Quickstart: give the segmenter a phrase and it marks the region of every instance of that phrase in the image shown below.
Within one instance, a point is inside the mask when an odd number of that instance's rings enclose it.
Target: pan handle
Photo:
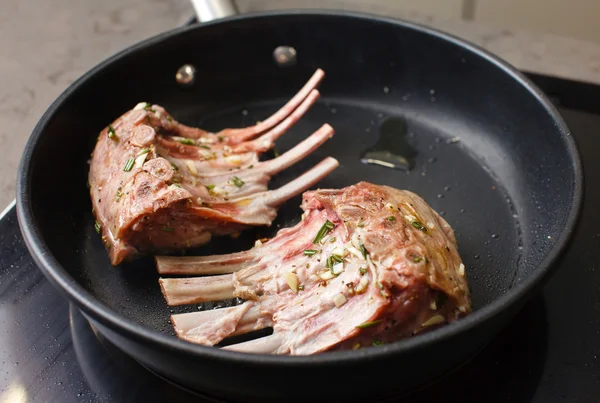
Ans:
[[[202,23],[238,14],[238,10],[233,0],[190,0],[195,11],[198,22]]]

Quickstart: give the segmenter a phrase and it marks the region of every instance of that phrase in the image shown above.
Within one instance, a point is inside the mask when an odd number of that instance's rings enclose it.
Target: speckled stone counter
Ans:
[[[3,162],[0,166],[0,210],[14,198],[17,167],[26,141],[37,121],[52,102],[70,83],[105,58],[136,42],[181,24],[192,15],[192,8],[187,0],[104,0],[100,2],[64,0],[3,0],[0,15],[0,146]],[[405,19],[437,28],[468,40],[489,50],[521,69],[551,75],[596,83],[600,83],[600,45],[562,37],[509,30],[498,27],[487,27],[464,22],[441,20],[425,15],[405,11],[396,6],[393,0],[368,2],[277,0],[238,0],[238,4],[241,12],[291,8],[307,8],[350,9]]]

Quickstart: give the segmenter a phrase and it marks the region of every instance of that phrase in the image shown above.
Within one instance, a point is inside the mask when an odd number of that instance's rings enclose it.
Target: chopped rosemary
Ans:
[[[233,176],[232,179],[233,184],[237,187],[240,188],[246,183],[243,180],[236,176]]]
[[[212,184],[208,184],[210,185],[206,185],[206,187],[208,190],[212,190],[214,189],[216,185]]]
[[[313,240],[313,244],[318,244],[323,238],[328,233],[334,228],[334,224],[331,221],[327,220],[326,221],[319,230],[314,239]]]
[[[112,138],[110,139],[116,138],[116,133],[112,125],[109,125],[108,128],[108,138]]]
[[[165,226],[164,226],[160,229],[166,232],[173,232],[174,230],[173,228]]]
[[[299,286],[298,284],[298,290],[300,291],[304,290],[305,286],[304,288],[304,285],[300,284]]]
[[[101,233],[101,227],[100,222],[99,224],[96,220],[94,226],[96,232],[99,234]]]
[[[179,183],[181,181],[179,177],[173,177],[172,182],[175,183]]]
[[[191,145],[195,145],[195,144],[194,140],[186,138],[182,138],[184,139],[179,139],[178,142],[182,143],[180,144]]]
[[[383,285],[378,281],[376,281],[376,285],[379,289],[383,289]]]
[[[332,261],[338,263],[343,263],[343,258],[341,256],[334,254],[332,254],[331,257]]]
[[[146,154],[150,152],[150,149],[148,148],[142,148],[144,149],[140,150],[136,156],[140,156]]]
[[[251,165],[247,167],[247,169],[251,169],[255,166],[252,164]]]
[[[388,218],[387,216],[387,221],[395,221],[395,216],[389,216]]]
[[[336,237],[335,236],[331,238],[329,242],[332,243],[336,241]]]
[[[126,161],[126,162],[123,170],[126,172],[130,172],[133,167],[135,160],[134,158],[131,158]]]
[[[422,261],[425,258],[421,256],[416,256],[418,257],[415,257],[412,259],[414,263],[418,263]]]
[[[362,228],[366,225],[365,224],[364,222],[360,222],[357,226],[360,228]]]
[[[414,228],[418,229],[424,232],[427,232],[427,227],[424,226],[421,222],[417,221],[412,221],[411,224]]]
[[[217,138],[219,142],[223,142],[225,140],[225,136],[220,135],[218,136],[217,137]]]
[[[367,273],[367,268],[365,267],[360,267],[359,270],[360,274],[363,275]]]
[[[304,250],[304,255],[307,256],[312,256],[316,254],[317,252],[317,251],[313,249],[308,249],[310,250]]]
[[[382,321],[380,320],[375,320],[377,321],[366,322],[361,324],[355,327],[362,329],[371,327],[380,323]]]
[[[116,192],[116,202],[119,202],[121,197],[123,196],[123,193],[121,192],[122,188],[120,187],[119,186]]]
[[[175,164],[171,162],[171,165],[174,171],[179,171],[179,167]]]
[[[361,243],[360,246],[360,250],[364,258],[366,259],[367,256],[367,252],[364,246],[365,245]]]
[[[205,145],[199,145],[199,147],[209,150],[211,149],[209,146]]]
[[[172,122],[173,122],[173,118],[171,116],[167,115],[166,118],[167,121]]]
[[[327,259],[326,263],[326,267],[331,271],[333,270],[333,261],[331,256]]]

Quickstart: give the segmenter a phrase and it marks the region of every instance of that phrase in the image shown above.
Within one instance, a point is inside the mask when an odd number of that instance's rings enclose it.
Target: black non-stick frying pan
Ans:
[[[232,17],[166,32],[127,49],[97,66],[69,87],[44,114],[26,146],[19,173],[17,209],[21,228],[31,253],[45,275],[79,307],[103,335],[148,368],[186,388],[238,401],[371,401],[409,391],[459,366],[487,344],[547,279],[573,231],[582,202],[582,171],[576,146],[558,112],[538,89],[505,62],[464,41],[419,25],[372,16],[337,12],[288,11]],[[322,98],[295,127],[277,142],[277,149],[284,152],[326,122],[335,127],[336,135],[306,160],[278,175],[270,186],[280,186],[328,155],[337,158],[342,165],[317,186],[337,188],[365,181],[411,190],[419,194],[454,227],[472,291],[474,313],[458,322],[412,338],[375,348],[298,357],[243,354],[187,343],[175,337],[169,322],[171,312],[160,293],[155,266],[151,258],[112,268],[100,238],[96,235],[87,185],[88,159],[101,128],[142,100],[162,105],[179,121],[211,130],[248,125],[271,114],[297,91],[318,67],[327,74],[320,88]],[[299,196],[283,205],[272,227],[249,230],[234,242],[229,238],[218,239],[193,253],[220,253],[249,249],[258,235],[271,235],[280,227],[293,225],[300,220]],[[360,161],[365,151],[383,145],[409,150],[414,162],[410,170],[392,169]],[[195,66],[194,84],[183,88],[175,79],[175,73],[184,63]],[[295,62],[279,64],[272,54],[281,45],[295,48]]]

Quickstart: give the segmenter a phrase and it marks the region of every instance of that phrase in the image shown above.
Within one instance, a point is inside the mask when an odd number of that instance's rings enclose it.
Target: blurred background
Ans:
[[[14,198],[16,172],[23,146],[35,124],[54,99],[74,80],[105,58],[136,42],[184,23],[194,14],[189,0],[112,0],[92,1],[70,0],[2,0],[0,15],[0,148],[3,159],[0,169],[0,210]],[[600,84],[600,25],[597,21],[600,11],[600,0],[320,0],[236,0],[240,12],[296,8],[322,8],[361,11],[414,21],[451,33],[482,46],[523,70]]]

